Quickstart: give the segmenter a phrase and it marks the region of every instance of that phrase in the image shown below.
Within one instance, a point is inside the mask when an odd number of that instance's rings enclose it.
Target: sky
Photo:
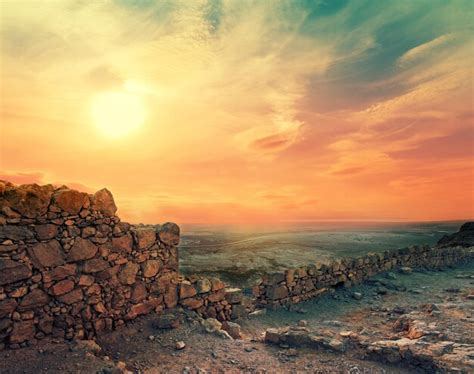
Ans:
[[[0,0],[0,146],[0,178],[17,183],[62,184],[91,193],[105,186],[113,193],[122,219],[132,222],[158,223],[167,221],[213,224],[337,220],[415,221],[468,219],[474,217],[474,32],[474,1],[390,0],[383,1],[311,0],[205,0],[97,0]]]

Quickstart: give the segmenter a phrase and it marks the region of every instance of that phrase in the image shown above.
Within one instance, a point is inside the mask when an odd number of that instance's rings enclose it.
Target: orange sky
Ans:
[[[272,1],[245,2],[237,1],[125,1],[78,2],[66,0],[40,3],[33,1],[2,1],[0,5],[1,56],[1,131],[0,178],[19,183],[57,183],[92,192],[105,186],[114,193],[121,217],[132,222],[156,223],[171,220],[181,223],[247,223],[306,220],[443,220],[474,218],[473,44],[472,31],[473,7],[470,1],[436,2],[381,2],[376,7],[362,1],[306,2]],[[134,96],[143,108],[144,121],[126,133],[119,131],[132,107],[127,104],[99,109],[113,120],[105,129],[91,113],[98,96],[106,91]]]

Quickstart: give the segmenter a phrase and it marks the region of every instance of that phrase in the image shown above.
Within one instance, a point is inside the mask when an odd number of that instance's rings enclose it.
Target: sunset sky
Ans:
[[[157,223],[172,220],[181,223],[250,223],[323,220],[437,220],[474,218],[474,1],[428,1],[262,0],[81,1],[73,0],[0,0],[0,81],[1,87],[0,178],[17,183],[64,184],[90,192],[106,187],[113,192],[122,218],[132,222]]]

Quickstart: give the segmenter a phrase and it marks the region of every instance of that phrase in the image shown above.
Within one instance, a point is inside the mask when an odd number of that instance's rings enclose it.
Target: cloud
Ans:
[[[417,62],[421,59],[433,54],[439,48],[444,46],[456,38],[454,34],[445,34],[434,39],[430,41],[417,46],[411,49],[402,55],[398,60],[398,64],[403,66],[404,65]]]

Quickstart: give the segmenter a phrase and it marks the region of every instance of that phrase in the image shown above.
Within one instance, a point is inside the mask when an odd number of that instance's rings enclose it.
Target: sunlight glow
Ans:
[[[92,116],[94,124],[105,136],[115,139],[120,138],[133,132],[143,124],[145,119],[145,109],[139,97],[133,94],[122,92],[104,92],[93,97],[91,107]]]

